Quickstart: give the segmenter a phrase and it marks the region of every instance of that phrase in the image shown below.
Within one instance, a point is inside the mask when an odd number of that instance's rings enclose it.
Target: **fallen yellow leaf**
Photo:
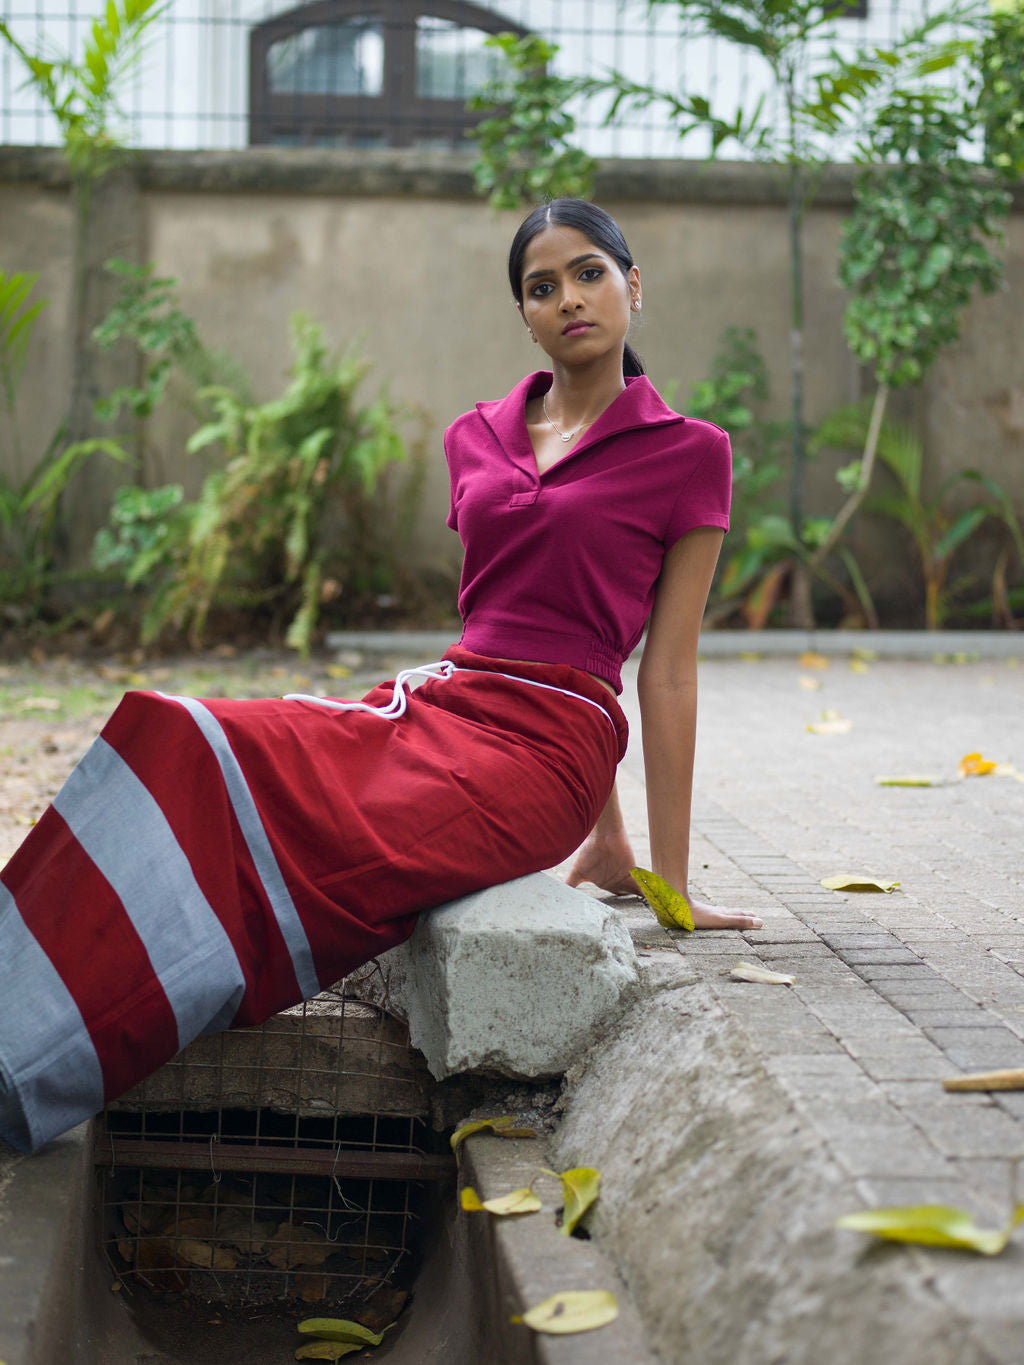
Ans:
[[[950,1247],[973,1250],[985,1255],[996,1255],[1003,1251],[1016,1225],[1024,1219],[1024,1204],[1017,1205],[1005,1229],[999,1230],[986,1230],[978,1228],[970,1214],[963,1210],[939,1204],[867,1210],[843,1216],[837,1220],[836,1226],[868,1233],[890,1240],[926,1245]]]
[[[327,675],[333,679],[345,679],[351,676],[352,672],[351,668],[345,666],[340,664],[332,664],[327,666],[326,671]]]
[[[564,1207],[560,1230],[564,1235],[569,1236],[586,1212],[596,1200],[598,1196],[601,1177],[599,1171],[594,1168],[580,1167],[558,1173],[544,1168],[544,1173],[557,1178],[561,1184]]]
[[[1021,772],[1012,765],[1007,763],[997,763],[992,771],[992,775],[998,777],[1008,777],[1020,782],[1024,782],[1024,773]]]
[[[523,1314],[521,1320],[534,1331],[551,1334],[567,1334],[597,1329],[614,1321],[618,1315],[618,1304],[614,1294],[605,1290],[588,1290],[584,1291],[565,1291],[554,1294]]]
[[[642,895],[654,913],[659,924],[665,929],[693,931],[695,926],[688,902],[684,896],[658,875],[646,869],[635,867],[631,869],[631,875],[641,889]]]
[[[506,1195],[485,1200],[482,1204],[483,1209],[497,1216],[508,1216],[534,1213],[542,1210],[542,1203],[538,1196],[528,1187],[523,1187],[513,1191]]]
[[[821,712],[819,720],[806,724],[806,730],[811,733],[820,734],[846,734],[852,729],[853,721],[843,717],[834,709],[826,709]]]
[[[986,775],[993,772],[998,766],[996,762],[984,759],[979,751],[965,754],[958,766],[958,771],[961,777],[980,775]]]
[[[383,1338],[383,1332],[375,1333],[360,1323],[351,1320],[331,1318],[312,1318],[299,1321],[297,1327],[300,1333],[325,1339],[329,1341],[362,1346],[378,1346]]]
[[[487,1129],[492,1130],[495,1136],[507,1138],[525,1138],[537,1136],[533,1128],[517,1127],[515,1118],[511,1116],[499,1116],[469,1122],[459,1127],[450,1138],[451,1150],[456,1151],[463,1141],[472,1134]]]
[[[864,660],[858,657],[852,657],[849,662],[849,667],[852,672],[859,674],[867,674],[870,670],[869,664]]]
[[[503,1196],[496,1197],[483,1201],[473,1187],[465,1186],[461,1192],[460,1199],[462,1210],[473,1212],[487,1211],[497,1216],[511,1216],[538,1212],[543,1208],[540,1200],[529,1187],[523,1187]]]
[[[838,891],[867,892],[891,892],[900,886],[899,881],[882,881],[864,874],[842,873],[827,878],[821,879],[820,884],[827,889]]]
[[[884,786],[917,787],[935,787],[948,785],[948,780],[938,776],[923,774],[909,774],[905,775],[892,775],[876,776],[875,780],[876,784]]]
[[[806,651],[800,655],[799,660],[801,667],[809,669],[824,670],[830,666],[830,661],[826,656],[814,651]]]
[[[820,690],[822,685],[820,679],[805,674],[799,676],[798,682],[801,689],[807,691],[815,691]]]
[[[777,984],[789,986],[795,983],[794,975],[774,972],[760,965],[741,961],[729,971],[730,978],[738,981],[763,984]]]

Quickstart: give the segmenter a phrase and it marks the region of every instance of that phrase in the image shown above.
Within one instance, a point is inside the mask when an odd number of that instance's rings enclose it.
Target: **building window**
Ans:
[[[256,26],[250,36],[250,144],[369,147],[460,146],[479,116],[466,111],[466,100],[486,81],[502,72],[503,54],[484,45],[492,32],[526,32],[505,18],[478,5],[449,0],[314,0]]]

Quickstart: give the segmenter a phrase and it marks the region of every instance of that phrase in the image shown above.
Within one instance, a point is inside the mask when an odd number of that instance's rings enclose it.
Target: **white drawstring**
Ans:
[[[404,714],[408,703],[408,696],[405,690],[407,679],[416,674],[439,680],[450,678],[455,670],[455,664],[446,660],[400,671],[396,676],[391,703],[378,707],[359,701],[347,702],[300,693],[286,694],[284,700],[308,701],[330,709],[345,711],[355,710],[368,712],[385,717],[397,718]]]
[[[415,674],[437,680],[448,680],[455,673],[480,673],[498,677],[561,694],[586,703],[601,713],[615,730],[615,723],[608,711],[599,703],[579,693],[518,675],[489,670],[458,667],[449,660],[429,664],[403,670],[396,675],[391,702],[379,707],[358,701],[347,702],[300,693],[286,694],[283,699],[308,702],[339,711],[364,711],[388,718],[398,718],[404,714],[408,703],[407,680]]]
[[[615,723],[608,711],[599,703],[579,693],[518,675],[497,672],[493,670],[472,669],[456,667],[455,672],[471,672],[486,673],[492,676],[497,676],[558,693],[584,702],[598,710],[615,730]]]

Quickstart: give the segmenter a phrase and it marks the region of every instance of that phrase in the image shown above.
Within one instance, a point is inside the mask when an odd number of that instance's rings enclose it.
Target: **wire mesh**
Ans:
[[[173,0],[151,30],[145,51],[119,88],[119,131],[133,145],[146,148],[227,149],[268,141],[284,146],[466,146],[465,128],[457,113],[491,67],[481,38],[503,25],[538,34],[561,48],[552,68],[563,76],[600,76],[613,69],[665,91],[702,95],[726,118],[742,105],[751,109],[772,84],[759,54],[717,39],[686,34],[680,6],[636,0],[491,0],[473,7],[474,22],[438,17],[428,0],[367,0],[363,3],[278,0]],[[605,127],[603,104],[578,101],[570,106],[579,119],[579,142],[598,156],[704,156],[710,148],[704,131],[681,140],[669,111],[658,103]],[[887,45],[937,7],[938,0],[869,0],[836,8],[835,21],[809,46],[808,61],[822,60],[834,48],[850,57],[859,46]],[[104,7],[104,0],[12,0],[4,17],[16,38],[37,55],[79,58],[89,23]],[[51,144],[60,141],[57,126],[38,95],[27,85],[16,54],[6,44],[0,47],[0,143]],[[308,28],[295,28],[304,5],[314,5]],[[273,112],[262,96],[284,104]],[[260,46],[261,33],[274,42]]]
[[[337,989],[272,1019],[259,1028],[233,1031],[199,1040],[104,1113],[95,1144],[105,1251],[124,1283],[231,1305],[269,1304],[287,1300],[354,1310],[383,1295],[392,1320],[415,1272],[418,1243],[431,1185],[451,1175],[452,1157],[438,1154],[426,1119],[429,1078],[402,1025],[377,1007],[352,1000]]]

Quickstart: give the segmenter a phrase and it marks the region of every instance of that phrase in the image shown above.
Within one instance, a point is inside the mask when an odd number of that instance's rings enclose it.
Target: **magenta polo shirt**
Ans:
[[[457,530],[466,550],[458,603],[464,626],[461,645],[485,656],[574,665],[608,681],[620,692],[622,665],[638,642],[653,604],[655,586],[666,550],[688,531],[701,525],[728,528],[732,456],[727,433],[707,422],[685,418],[669,409],[646,377],[626,379],[627,386],[564,457],[539,476],[525,418],[525,401],[551,387],[550,372],[527,375],[503,400],[481,402],[454,422],[444,436],[452,488],[448,525]]]

